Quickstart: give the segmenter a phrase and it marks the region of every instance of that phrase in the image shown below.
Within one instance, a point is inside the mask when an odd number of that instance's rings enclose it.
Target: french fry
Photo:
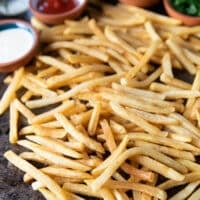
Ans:
[[[104,98],[113,102],[127,106],[138,109],[144,111],[161,114],[168,114],[174,111],[175,109],[175,108],[171,106],[172,107],[163,108],[161,109],[157,106],[155,106],[150,103],[146,101],[145,102],[147,104],[144,104],[144,102],[145,101],[140,98],[137,98],[133,99],[130,95],[126,95],[126,98],[123,97],[119,94],[104,92],[100,93],[100,95]]]
[[[13,106],[15,106],[15,107],[20,113],[26,117],[29,122],[35,117],[35,114],[30,110],[23,104],[17,99],[16,98],[13,102]]]
[[[71,136],[79,141],[80,141],[86,145],[86,147],[88,147],[92,149],[93,150],[103,153],[104,151],[104,150],[100,143],[99,143],[85,135],[76,129],[73,125],[64,115],[57,113],[55,116],[58,121],[62,124],[65,129]]]
[[[65,193],[64,190],[54,181],[49,177],[43,173],[39,171],[39,170],[29,163],[18,156],[13,152],[11,151],[7,151],[4,155],[11,163],[19,168],[23,171],[28,173],[29,174],[37,180],[43,184],[51,191],[55,194],[58,199],[65,200],[69,199],[66,191]]]
[[[191,84],[190,84],[186,82],[172,77],[165,73],[164,73],[160,76],[160,80],[165,83],[175,87],[177,88],[184,89],[186,90],[191,89]]]
[[[49,161],[53,162],[56,165],[62,166],[64,167],[76,169],[82,171],[86,171],[90,168],[73,160],[62,156],[52,151],[37,144],[30,142],[26,140],[21,140],[17,142],[19,143],[18,144],[32,150],[33,151],[40,156],[41,156]]]
[[[110,157],[109,157],[102,163],[97,167],[94,170],[93,168],[92,174],[96,175],[103,171],[105,169],[110,165],[110,163],[114,162],[117,157],[123,152],[124,152],[125,149],[128,142],[128,137],[125,136],[124,138],[116,150],[112,153]]]
[[[24,74],[24,68],[21,68],[17,70],[14,75],[12,82],[8,87],[4,93],[4,94],[1,99],[0,102],[0,115],[3,114],[4,111],[8,108],[10,103],[11,103],[15,96],[16,90],[17,92],[18,88],[21,83],[22,78]]]
[[[133,111],[133,113],[137,115],[146,120],[155,124],[178,124],[179,122],[179,121],[171,117],[172,118],[163,115],[153,114],[143,111],[132,108],[127,110],[131,111],[129,112]]]
[[[31,24],[38,30],[43,30],[48,28],[48,26],[47,26],[37,19],[38,18],[32,17],[31,20]]]
[[[112,131],[107,121],[105,119],[100,122],[105,138],[106,142],[106,143],[110,152],[113,152],[117,147]]]
[[[188,70],[189,73],[194,74],[196,72],[196,68],[195,67],[185,56],[180,47],[179,45],[178,47],[178,43],[177,45],[173,38],[171,38],[167,40],[166,43],[170,49],[176,56],[183,65],[184,66],[186,70]]]
[[[189,184],[183,189],[170,198],[170,200],[176,200],[183,199],[187,198],[190,194],[192,194],[195,189],[197,188],[200,183],[199,181],[195,181],[197,182],[193,182]]]
[[[178,160],[180,161],[179,162],[181,163],[185,166],[191,171],[195,171],[193,172],[197,171],[197,173],[200,169],[200,165],[196,163],[194,163],[194,162],[190,160],[186,160],[183,158]]]
[[[149,21],[147,21],[147,23],[146,21],[144,25],[146,30],[150,36],[152,40],[156,41],[160,41],[161,40],[160,36],[156,33],[156,31],[153,26],[151,22]]]
[[[182,150],[195,151],[199,152],[199,149],[194,146],[193,145],[178,141],[176,141],[172,139],[156,135],[152,135],[143,133],[137,134],[133,133],[129,133],[128,136],[130,140],[142,140],[158,144],[162,144],[166,146],[175,148],[176,149]]]
[[[121,117],[132,122],[146,131],[151,134],[156,135],[154,134],[159,135],[163,135],[163,134],[157,127],[152,125],[152,124],[149,123],[145,120],[137,115],[136,115],[133,113],[132,113],[125,109],[121,106],[118,104],[114,103],[110,103],[110,105],[114,112]]]
[[[187,101],[186,105],[185,108],[186,106],[186,111],[184,112],[184,116],[190,117],[192,106],[194,105],[196,98],[189,98]],[[200,81],[200,71],[198,68],[197,71],[195,78],[193,82],[192,87],[191,89],[194,90],[199,90],[200,88],[199,79]]]
[[[42,193],[43,196],[48,200],[56,200],[56,196],[48,190],[44,188],[39,188],[38,191],[39,189],[40,193]]]
[[[133,190],[144,192],[154,197],[161,199],[163,199],[163,200],[167,198],[167,196],[165,192],[161,190],[157,190],[159,189],[151,186],[150,186],[137,183],[124,182],[109,180],[108,182],[107,180],[106,186],[113,189],[118,189],[119,187],[125,189],[135,189]]]
[[[198,198],[200,194],[200,189],[199,188],[194,192],[193,193],[188,199],[189,200],[194,200]]]
[[[173,180],[180,181],[184,179],[185,178],[184,175],[182,175],[178,173],[174,170],[171,168],[167,167],[161,163],[146,156],[138,156],[140,157],[136,157],[136,161],[144,166],[149,168],[149,169],[154,171],[158,173],[164,175],[162,176],[167,177]],[[148,163],[151,163],[151,165],[146,164]]]
[[[18,124],[19,114],[13,102],[12,102],[10,106],[10,123],[9,121],[10,125],[9,138],[10,143],[12,143],[12,144],[17,142],[18,138]]]
[[[54,43],[53,43],[47,47],[47,51],[63,48],[65,48],[79,51],[90,56],[94,57],[98,59],[106,62],[107,60],[108,62],[108,56],[104,53],[96,49],[92,49],[92,50],[89,48],[82,45],[69,42],[56,42]]]
[[[88,131],[90,135],[95,135],[95,134],[97,127],[100,115],[101,105],[100,101],[99,103],[98,101],[94,108],[92,112],[90,120],[88,126]]]
[[[37,95],[40,95],[44,97],[51,97],[56,96],[56,93],[48,89],[44,88],[39,85],[38,86],[34,80],[34,84],[33,81],[26,78],[24,80],[23,78],[22,84],[24,87],[33,93]]]
[[[47,195],[47,191],[42,190],[42,193],[41,190],[42,188],[43,190],[44,185],[41,183],[37,181],[35,182],[33,182],[32,185],[33,190],[38,190],[45,196],[45,198],[49,199],[47,198],[51,197],[49,198],[55,198],[52,196],[48,196],[51,194],[48,193]],[[69,193],[68,195],[70,199],[79,200],[84,200],[84,199],[74,194]]]
[[[136,76],[136,75],[141,69],[149,60],[153,55],[157,49],[159,43],[156,39],[156,41],[153,41],[151,44],[151,45],[148,50],[144,55],[141,62],[140,62],[131,70],[127,73],[126,78],[129,80],[134,77]]]
[[[30,99],[33,95],[36,95],[34,94],[30,91],[26,91],[28,92],[25,92],[23,96],[21,97],[21,101],[24,103]]]
[[[82,195],[91,196],[99,198],[101,198],[101,194],[100,196],[99,192],[95,192],[90,189],[87,185],[83,184],[79,184],[67,182],[63,185],[63,188],[67,190],[68,191],[77,193]]]
[[[184,180],[180,181],[170,180],[166,181],[163,183],[162,183],[159,185],[158,186],[160,189],[167,190],[173,187],[179,186],[181,185],[185,185],[183,184],[194,182],[199,180],[200,174],[199,172],[192,172],[194,173],[190,173],[186,174]]]
[[[91,179],[92,177],[91,175],[85,172],[79,172],[81,171],[67,169],[54,166],[50,166],[45,168],[39,169],[46,174],[56,176],[69,178],[76,179],[76,178],[79,179]]]
[[[32,141],[44,146],[45,146],[53,151],[57,152],[66,156],[68,156],[74,158],[82,158],[82,155],[79,153],[69,148],[63,143],[58,140],[52,139],[47,137],[35,136],[27,136],[25,137]]]
[[[96,80],[92,80],[84,82],[74,87],[70,90],[66,92],[63,94],[57,96],[53,98],[46,98],[45,100],[43,99],[28,101],[26,103],[27,106],[33,108],[45,106],[60,102],[73,96],[80,92],[81,90],[92,87],[99,85],[103,85],[108,84],[111,82],[116,81],[120,78],[121,78],[122,74],[118,74],[120,75],[113,75],[105,77],[94,79]]]
[[[113,120],[110,120],[110,126],[112,130],[115,134],[126,134],[127,132],[125,128],[123,128],[125,127]]]
[[[55,76],[52,77],[47,80],[47,84],[49,88],[53,88],[63,86],[69,84],[73,79],[90,72],[105,72],[109,72],[109,68],[107,66],[101,65],[95,65],[97,66],[91,65],[93,66],[86,66],[84,67],[71,72],[72,73],[68,74],[67,73]]]
[[[168,147],[155,144],[142,141],[135,141],[135,145],[140,147],[145,146],[155,149],[156,149],[161,152],[172,157],[180,158],[189,160],[194,161],[195,159],[193,154],[187,151],[180,150]]]
[[[155,174],[152,172],[147,172],[136,168],[130,165],[131,164],[124,163],[121,167],[122,170],[127,173],[134,176],[136,178],[141,179],[139,180],[144,180],[149,182],[153,182]]]
[[[113,31],[112,30],[109,26],[106,26],[105,29],[105,35],[108,40],[120,46],[125,50],[133,54],[134,55],[138,55],[138,54],[135,49],[131,46],[125,41],[122,38],[118,37],[118,35]]]
[[[73,67],[70,65],[60,61],[59,60],[49,56],[39,56],[38,59],[42,62],[49,65],[56,67],[60,70],[66,73],[70,71],[74,71],[75,70],[74,67]]]
[[[24,152],[19,155],[19,156],[24,159],[27,160],[33,161],[45,164],[47,165],[50,164],[52,165],[53,163],[50,161],[49,161],[46,159],[33,152]],[[26,182],[25,179],[24,181]]]
[[[113,192],[116,199],[119,200],[123,200],[121,199],[128,200],[129,199],[125,192],[119,192],[118,190],[114,190]]]
[[[115,161],[116,164],[115,165],[111,165],[106,168],[103,173],[102,173],[95,179],[90,183],[90,188],[91,186],[92,190],[96,191],[102,187],[109,179],[112,175],[119,167],[125,160],[131,157],[143,154],[145,155],[153,156],[154,158],[161,159],[162,157],[158,156],[158,152],[154,151],[153,149],[131,148],[131,149],[124,151]],[[160,163],[159,171],[161,174],[172,179],[179,181],[183,180],[185,178],[184,175],[181,174],[171,168],[167,167],[166,166],[166,165]],[[157,164],[158,166],[159,162],[155,161],[153,164],[154,167],[153,167],[156,171],[156,166]],[[145,157],[145,160],[147,158],[149,157]],[[146,160],[145,161],[145,163],[147,163]],[[141,157],[140,155],[139,159]]]
[[[54,119],[54,114],[57,112],[65,112],[71,109],[74,105],[74,101],[65,101],[64,103],[53,109],[49,111],[43,113],[32,118],[30,122],[33,124],[37,124],[46,122],[51,120]]]
[[[122,4],[120,4],[119,7],[131,13],[138,13],[145,16],[146,17],[152,20],[153,21],[157,22],[163,24],[161,23],[168,25],[177,25],[181,24],[181,21],[177,20],[178,19],[169,18],[165,16],[161,15],[151,12],[147,11],[137,7],[132,7]]]
[[[145,79],[141,81],[138,81],[133,79],[129,79],[125,78],[121,79],[121,84],[124,85],[125,85],[138,88],[145,88],[149,86],[152,82],[159,78],[161,73],[162,73],[162,69],[160,68],[159,68],[155,71],[149,76]]]

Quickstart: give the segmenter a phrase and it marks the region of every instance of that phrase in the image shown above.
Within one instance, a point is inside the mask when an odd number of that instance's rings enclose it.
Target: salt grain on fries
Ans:
[[[84,17],[76,21],[70,20],[65,20],[64,24],[48,27],[35,18],[30,21],[41,33],[41,42],[45,43],[45,48],[41,48],[41,53],[35,58],[30,66],[20,68],[12,75],[8,75],[4,82],[8,86],[0,102],[0,114],[4,113],[10,105],[10,128],[9,139],[11,143],[15,143],[28,149],[18,155],[11,151],[7,151],[4,155],[9,161],[24,172],[24,182],[31,183],[33,189],[41,192],[46,199],[55,200],[83,200],[88,196],[108,200],[147,200],[158,199],[165,200],[186,199],[195,200],[199,198],[200,168],[197,158],[200,154],[200,72],[199,68],[200,60],[200,27],[184,27],[180,21],[132,6],[121,4],[113,6],[95,0],[90,3],[102,9],[101,13],[89,4],[88,9],[90,17]],[[188,82],[179,78],[180,73],[189,74],[192,81]],[[40,164],[40,169],[33,166],[30,161]],[[172,197],[167,191],[171,189],[175,190]],[[21,115],[25,118],[23,124],[20,124]],[[183,185],[181,189],[176,187]]]

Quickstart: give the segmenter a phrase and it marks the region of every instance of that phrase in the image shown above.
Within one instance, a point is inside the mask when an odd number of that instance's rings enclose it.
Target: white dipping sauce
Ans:
[[[29,32],[23,29],[19,28],[12,28],[14,29],[9,29],[1,31],[0,32],[0,63],[4,63],[9,62],[16,60],[21,57],[25,55],[32,47],[34,42],[33,37]]]

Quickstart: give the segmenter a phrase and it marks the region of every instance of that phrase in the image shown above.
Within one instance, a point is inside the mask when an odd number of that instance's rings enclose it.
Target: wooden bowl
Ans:
[[[171,5],[170,0],[163,0],[164,5],[165,9],[169,16],[170,16],[177,19],[182,21],[183,23],[184,24],[190,26],[199,25],[200,23],[200,17],[198,17],[187,15],[183,13],[181,13],[178,11]]]
[[[136,6],[146,8],[146,7],[150,7],[154,5],[160,1],[158,0],[120,0],[121,3],[123,3]]]
[[[37,31],[28,23],[24,21],[20,20],[0,20],[0,34],[5,33],[4,31],[9,30],[15,29],[16,30],[22,30],[26,32],[30,33],[30,39],[32,36],[32,41],[30,46],[20,57],[20,53],[17,57],[16,55],[16,59],[12,59],[4,61],[0,59],[0,72],[10,72],[16,70],[18,67],[23,66],[29,62],[35,55],[37,52],[37,51],[39,44],[39,36]],[[18,40],[17,36],[15,35],[12,37],[16,40]],[[1,49],[3,52],[4,48],[3,45],[1,43]],[[14,44],[12,42],[12,48],[15,48]],[[4,45],[8,45],[6,42]],[[0,36],[1,38],[1,34]]]
[[[57,14],[48,14],[40,12],[37,8],[37,5],[39,0],[29,0],[29,6],[31,11],[36,18],[37,18],[41,21],[47,24],[51,24],[50,25],[63,23],[65,19],[73,19],[79,17],[81,15],[87,4],[87,0],[76,0],[77,4],[75,8],[71,10]]]

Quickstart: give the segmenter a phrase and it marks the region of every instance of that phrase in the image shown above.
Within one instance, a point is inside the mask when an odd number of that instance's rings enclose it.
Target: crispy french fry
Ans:
[[[102,152],[103,154],[104,150],[100,143],[99,143],[85,135],[76,129],[73,125],[64,115],[57,113],[55,116],[57,120],[61,123],[67,132],[73,137],[79,141],[80,141],[86,145],[86,147],[92,148],[90,149],[100,152]]]
[[[74,158],[82,158],[82,155],[79,153],[69,148],[65,145],[61,141],[46,137],[38,136],[26,136],[26,138],[28,138],[30,140],[39,144],[47,147],[53,151],[57,152],[66,156],[68,156]]]
[[[10,123],[9,121],[10,125],[9,138],[10,143],[12,143],[12,144],[17,142],[18,138],[18,122],[19,114],[13,102],[12,102],[10,106]]]
[[[9,105],[14,98],[15,96],[15,94],[21,82],[22,78],[24,74],[24,69],[22,66],[21,68],[17,70],[14,74],[14,75],[13,79],[11,83],[6,90],[0,101],[0,115],[4,113],[3,112],[9,107]]]
[[[11,151],[7,151],[4,155],[10,162],[19,168],[23,171],[26,172],[32,176],[37,180],[41,182],[43,184],[51,191],[55,194],[58,199],[66,200],[69,199],[67,194],[69,193],[65,192],[64,191],[55,181],[54,181],[49,177],[43,173],[39,171],[39,170],[29,163],[18,156],[13,152]]]
[[[62,166],[65,167],[79,170],[84,171],[86,171],[90,168],[73,160],[60,155],[51,151],[47,148],[41,146],[37,144],[30,142],[26,140],[21,140],[17,142],[19,143],[18,144],[32,150],[33,151],[37,154],[48,160],[52,162],[56,165]]]

